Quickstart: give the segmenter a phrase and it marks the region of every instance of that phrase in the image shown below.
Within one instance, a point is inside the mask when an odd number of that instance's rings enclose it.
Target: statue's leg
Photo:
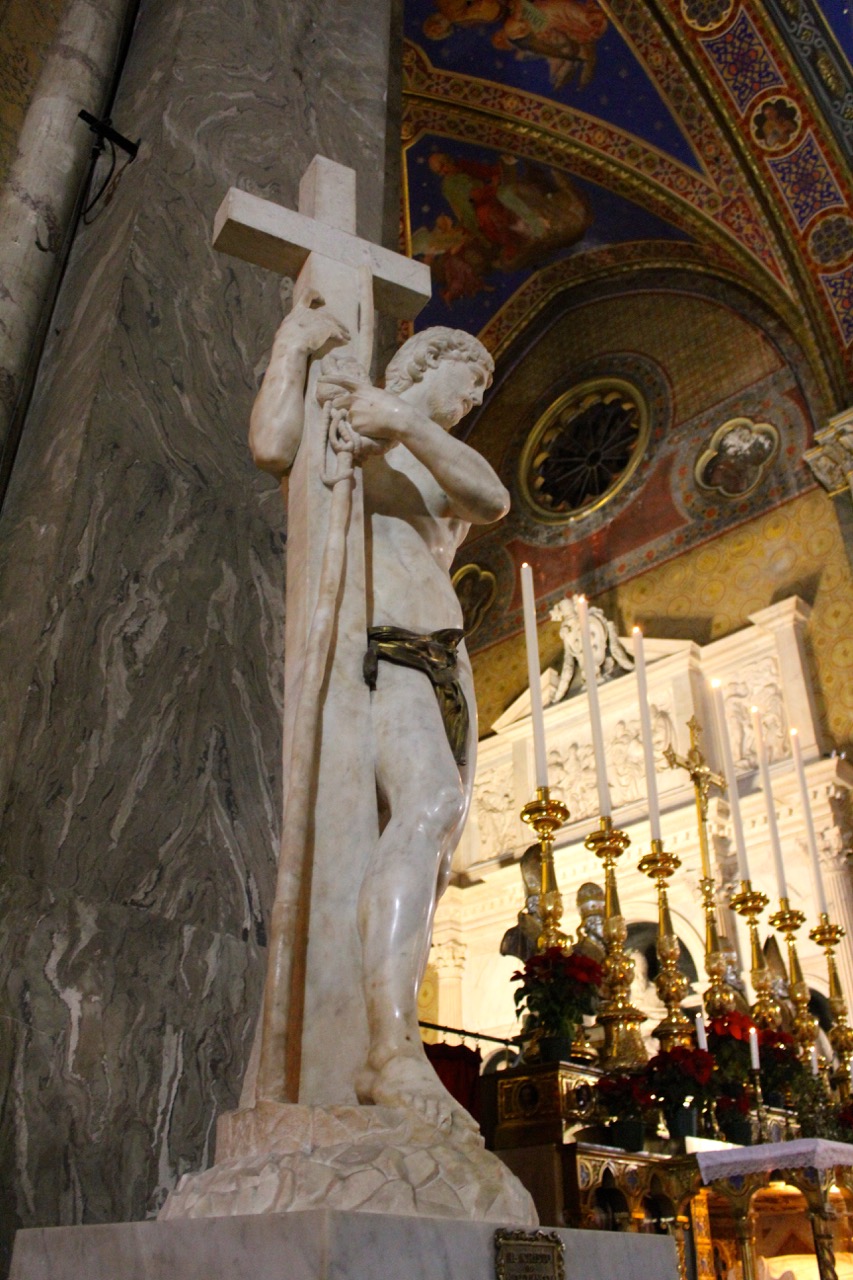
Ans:
[[[375,854],[368,867],[359,898],[359,918],[371,1045],[367,1070],[359,1084],[360,1098],[380,1104],[415,1107],[426,1118],[446,1128],[453,1123],[471,1127],[475,1124],[443,1088],[423,1052],[417,1017],[417,993],[429,950],[432,921],[438,895],[446,885],[450,862],[467,810],[467,788],[450,750],[432,685],[423,673],[382,661],[372,702],[377,784],[389,815]]]

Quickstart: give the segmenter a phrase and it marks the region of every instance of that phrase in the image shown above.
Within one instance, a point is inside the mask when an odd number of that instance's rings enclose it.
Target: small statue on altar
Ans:
[[[539,911],[539,900],[541,885],[541,846],[537,843],[530,846],[523,855],[519,863],[526,894],[525,906],[518,914],[517,923],[505,932],[500,945],[500,954],[507,956],[513,956],[524,962],[537,952],[539,938],[543,930],[543,924]]]
[[[577,891],[576,902],[580,917],[580,922],[576,930],[577,938],[573,950],[601,963],[605,959],[606,953],[603,933],[605,905],[605,895],[602,887],[592,882],[584,882]]]

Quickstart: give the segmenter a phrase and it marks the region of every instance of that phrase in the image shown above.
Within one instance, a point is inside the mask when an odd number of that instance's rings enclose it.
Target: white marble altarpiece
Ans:
[[[704,731],[700,743],[713,769],[723,766],[715,731],[710,679],[721,681],[728,730],[739,781],[739,792],[753,884],[769,895],[772,905],[762,918],[762,939],[770,932],[766,915],[778,907],[764,794],[761,789],[750,712],[754,704],[760,708],[792,907],[805,911],[808,923],[797,938],[807,984],[818,993],[827,992],[826,959],[806,934],[818,922],[805,829],[789,738],[791,726],[799,732],[830,911],[848,933],[837,954],[844,988],[853,997],[853,892],[849,864],[853,768],[823,741],[807,651],[808,605],[793,597],[753,614],[748,628],[703,646],[688,641],[644,639],[664,845],[683,863],[670,882],[669,897],[675,928],[698,976],[691,1002],[698,1004],[704,985],[704,921],[698,884],[701,874],[694,791],[684,770],[670,770],[663,753],[670,745],[682,757],[690,746],[688,723],[694,715]],[[510,977],[518,961],[499,955],[500,940],[525,902],[518,862],[532,836],[518,816],[535,791],[529,692],[525,692],[498,720],[480,744],[472,810],[455,859],[456,877],[437,912],[430,988],[434,1021],[507,1036],[517,1032]],[[601,863],[584,848],[583,839],[599,820],[587,697],[582,689],[551,705],[560,677],[556,669],[542,672],[542,693],[551,788],[570,809],[569,824],[556,836],[555,863],[564,904],[563,927],[571,933],[577,925],[575,894],[584,882],[601,881]],[[647,924],[652,935],[658,911],[653,883],[636,868],[650,841],[636,675],[620,667],[598,688],[615,825],[628,832],[632,843],[617,865],[620,902],[629,926]],[[712,789],[709,804],[709,837],[716,881],[719,931],[736,942],[748,969],[748,940],[741,919],[726,907],[736,883],[736,860],[727,799]],[[621,642],[630,654],[630,637]]]

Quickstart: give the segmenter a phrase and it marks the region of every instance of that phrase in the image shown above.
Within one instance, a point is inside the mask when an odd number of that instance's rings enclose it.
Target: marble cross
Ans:
[[[356,908],[364,868],[378,837],[369,696],[362,674],[367,625],[362,493],[357,467],[346,547],[346,570],[339,599],[334,645],[320,716],[317,758],[313,762],[313,807],[305,873],[293,874],[288,885],[289,869],[283,860],[272,918],[286,908],[295,924],[288,981],[275,983],[271,967],[265,1005],[272,999],[287,1018],[280,1073],[273,1082],[262,1062],[259,1083],[250,1070],[240,1106],[270,1101],[323,1105],[355,1103],[355,1076],[364,1064],[368,1041]],[[294,299],[310,291],[321,296],[352,336],[350,345],[337,350],[355,355],[369,373],[372,342],[373,303],[398,318],[413,318],[430,297],[429,268],[356,236],[355,172],[317,155],[300,183],[298,213],[232,188],[215,217],[215,248],[294,278]],[[305,663],[308,634],[316,601],[330,505],[330,489],[322,482],[326,463],[326,423],[315,393],[320,361],[311,361],[305,393],[305,425],[292,470],[285,481],[287,516],[284,763],[285,795],[293,764],[294,719]]]

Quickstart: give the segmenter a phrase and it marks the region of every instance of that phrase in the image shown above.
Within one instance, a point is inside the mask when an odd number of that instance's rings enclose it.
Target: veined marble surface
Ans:
[[[112,1280],[175,1280],[281,1280],[285,1264],[287,1280],[388,1280],[389,1275],[414,1280],[495,1280],[494,1224],[325,1211],[195,1221],[165,1222],[25,1232],[18,1239],[11,1280]],[[678,1270],[672,1237],[585,1231],[557,1230],[565,1248],[566,1274],[573,1280],[603,1280],[607,1277],[629,1275],[635,1280],[676,1280]]]
[[[446,1131],[424,1121],[414,1110],[381,1106],[318,1107],[259,1103],[254,1109],[224,1115],[219,1120],[215,1167],[183,1178],[169,1197],[160,1215],[163,1220],[279,1213],[324,1208],[399,1215],[413,1215],[531,1227],[539,1222],[531,1195],[498,1157],[485,1149],[482,1137],[470,1129]]]
[[[77,240],[0,527],[0,663],[4,672],[0,797],[3,804],[2,1084],[9,1096],[0,1131],[1,1233],[7,1245],[14,1225],[115,1221],[155,1213],[179,1174],[205,1164],[217,1110],[235,1105],[259,999],[281,805],[280,728],[284,524],[278,487],[255,473],[246,444],[248,414],[281,311],[280,280],[210,249],[212,216],[229,184],[293,205],[299,176],[316,151],[354,166],[360,175],[361,234],[380,239],[388,19],[382,5],[317,3],[144,0],[112,122],[143,145],[112,200]]]

